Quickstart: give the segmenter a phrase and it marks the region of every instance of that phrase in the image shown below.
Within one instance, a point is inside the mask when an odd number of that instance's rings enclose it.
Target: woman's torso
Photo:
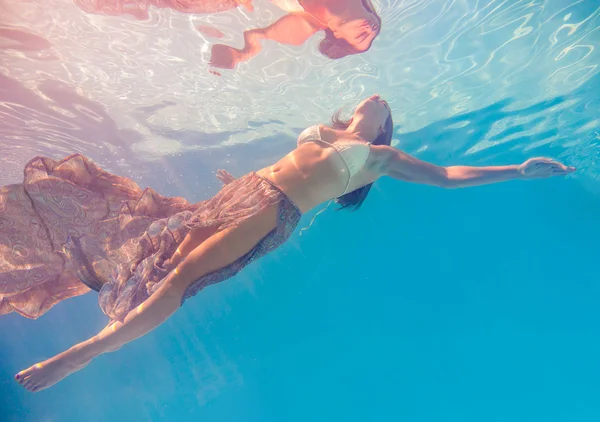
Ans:
[[[346,143],[352,149],[355,142],[357,148],[370,148],[368,143],[320,125],[319,130],[322,142],[315,140],[310,140],[300,143],[297,148],[288,154],[272,166],[266,167],[257,172],[260,176],[269,180],[279,187],[300,209],[303,213],[326,201],[343,195],[375,181],[378,177],[373,170],[373,159],[367,150],[363,164],[361,157],[363,151],[346,151],[350,153],[358,152],[358,164],[361,168],[349,169],[348,165],[354,164],[349,161],[348,157],[344,158],[336,146]]]

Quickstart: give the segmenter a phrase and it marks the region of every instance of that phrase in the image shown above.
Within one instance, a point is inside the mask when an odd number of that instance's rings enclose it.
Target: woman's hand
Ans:
[[[226,185],[236,180],[234,176],[233,176],[228,172],[224,170],[220,169],[217,172],[216,177],[225,185]]]
[[[567,166],[548,158],[532,158],[518,166],[518,171],[524,179],[545,178],[565,175],[573,172],[577,169],[573,167]]]

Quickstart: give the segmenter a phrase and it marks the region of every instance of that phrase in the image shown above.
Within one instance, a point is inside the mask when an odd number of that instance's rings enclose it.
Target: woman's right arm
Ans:
[[[533,158],[520,165],[474,167],[475,166],[438,166],[418,159],[395,148],[387,146],[371,146],[371,150],[376,160],[376,165],[380,176],[386,175],[397,179],[416,183],[439,186],[445,188],[457,188],[475,186],[496,183],[514,179],[523,179],[544,178],[563,175],[573,172],[575,168],[567,166],[547,158]]]
[[[319,30],[323,29],[319,22],[309,14],[302,12],[295,12],[284,16],[268,27],[249,30],[244,32],[245,45],[242,50],[220,44],[213,45],[210,65],[223,68],[234,68],[237,63],[248,60],[257,54],[261,49],[260,41],[265,39],[275,41],[283,44],[300,45]]]

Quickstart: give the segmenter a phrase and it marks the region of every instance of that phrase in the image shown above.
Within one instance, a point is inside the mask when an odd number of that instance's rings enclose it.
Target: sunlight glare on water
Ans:
[[[266,25],[284,13],[268,2],[258,0],[254,14],[241,9],[213,15],[188,15],[165,9],[150,8],[150,20],[86,14],[70,1],[54,0],[43,2],[3,1],[1,22],[5,28],[0,35],[4,93],[1,136],[20,145],[10,145],[5,162],[14,164],[2,177],[14,176],[35,150],[45,149],[59,155],[78,150],[118,166],[119,151],[128,150],[142,161],[154,161],[162,156],[209,149],[225,150],[235,144],[263,142],[269,155],[268,142],[289,142],[303,127],[323,121],[343,104],[348,109],[366,94],[378,92],[391,103],[398,129],[396,139],[468,112],[476,114],[448,124],[449,132],[477,117],[477,110],[506,101],[502,116],[475,139],[468,131],[461,139],[418,139],[419,147],[428,149],[442,159],[457,152],[485,156],[484,150],[506,143],[512,149],[528,149],[547,143],[559,146],[574,165],[586,164],[588,178],[597,179],[598,173],[590,147],[597,139],[600,122],[593,112],[598,100],[584,84],[598,86],[598,11],[591,1],[380,1],[377,6],[384,20],[383,30],[370,52],[333,62],[316,53],[319,36],[300,46],[284,46],[267,41],[260,55],[219,77],[209,72],[208,57],[213,39],[196,28],[206,25],[226,34],[219,42],[241,46],[243,29]],[[557,102],[523,114],[519,112],[542,102]],[[9,97],[21,89],[26,99],[22,104]],[[532,144],[529,137],[542,133],[548,135]],[[578,130],[568,126],[576,119]]]

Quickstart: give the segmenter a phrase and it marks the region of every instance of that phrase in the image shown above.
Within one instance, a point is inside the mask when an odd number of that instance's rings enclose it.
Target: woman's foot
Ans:
[[[22,371],[15,375],[16,381],[29,391],[34,392],[40,391],[49,387],[55,384],[72,373],[86,366],[91,360],[91,358],[85,359],[79,357],[80,353],[71,349],[45,361],[36,364]]]

